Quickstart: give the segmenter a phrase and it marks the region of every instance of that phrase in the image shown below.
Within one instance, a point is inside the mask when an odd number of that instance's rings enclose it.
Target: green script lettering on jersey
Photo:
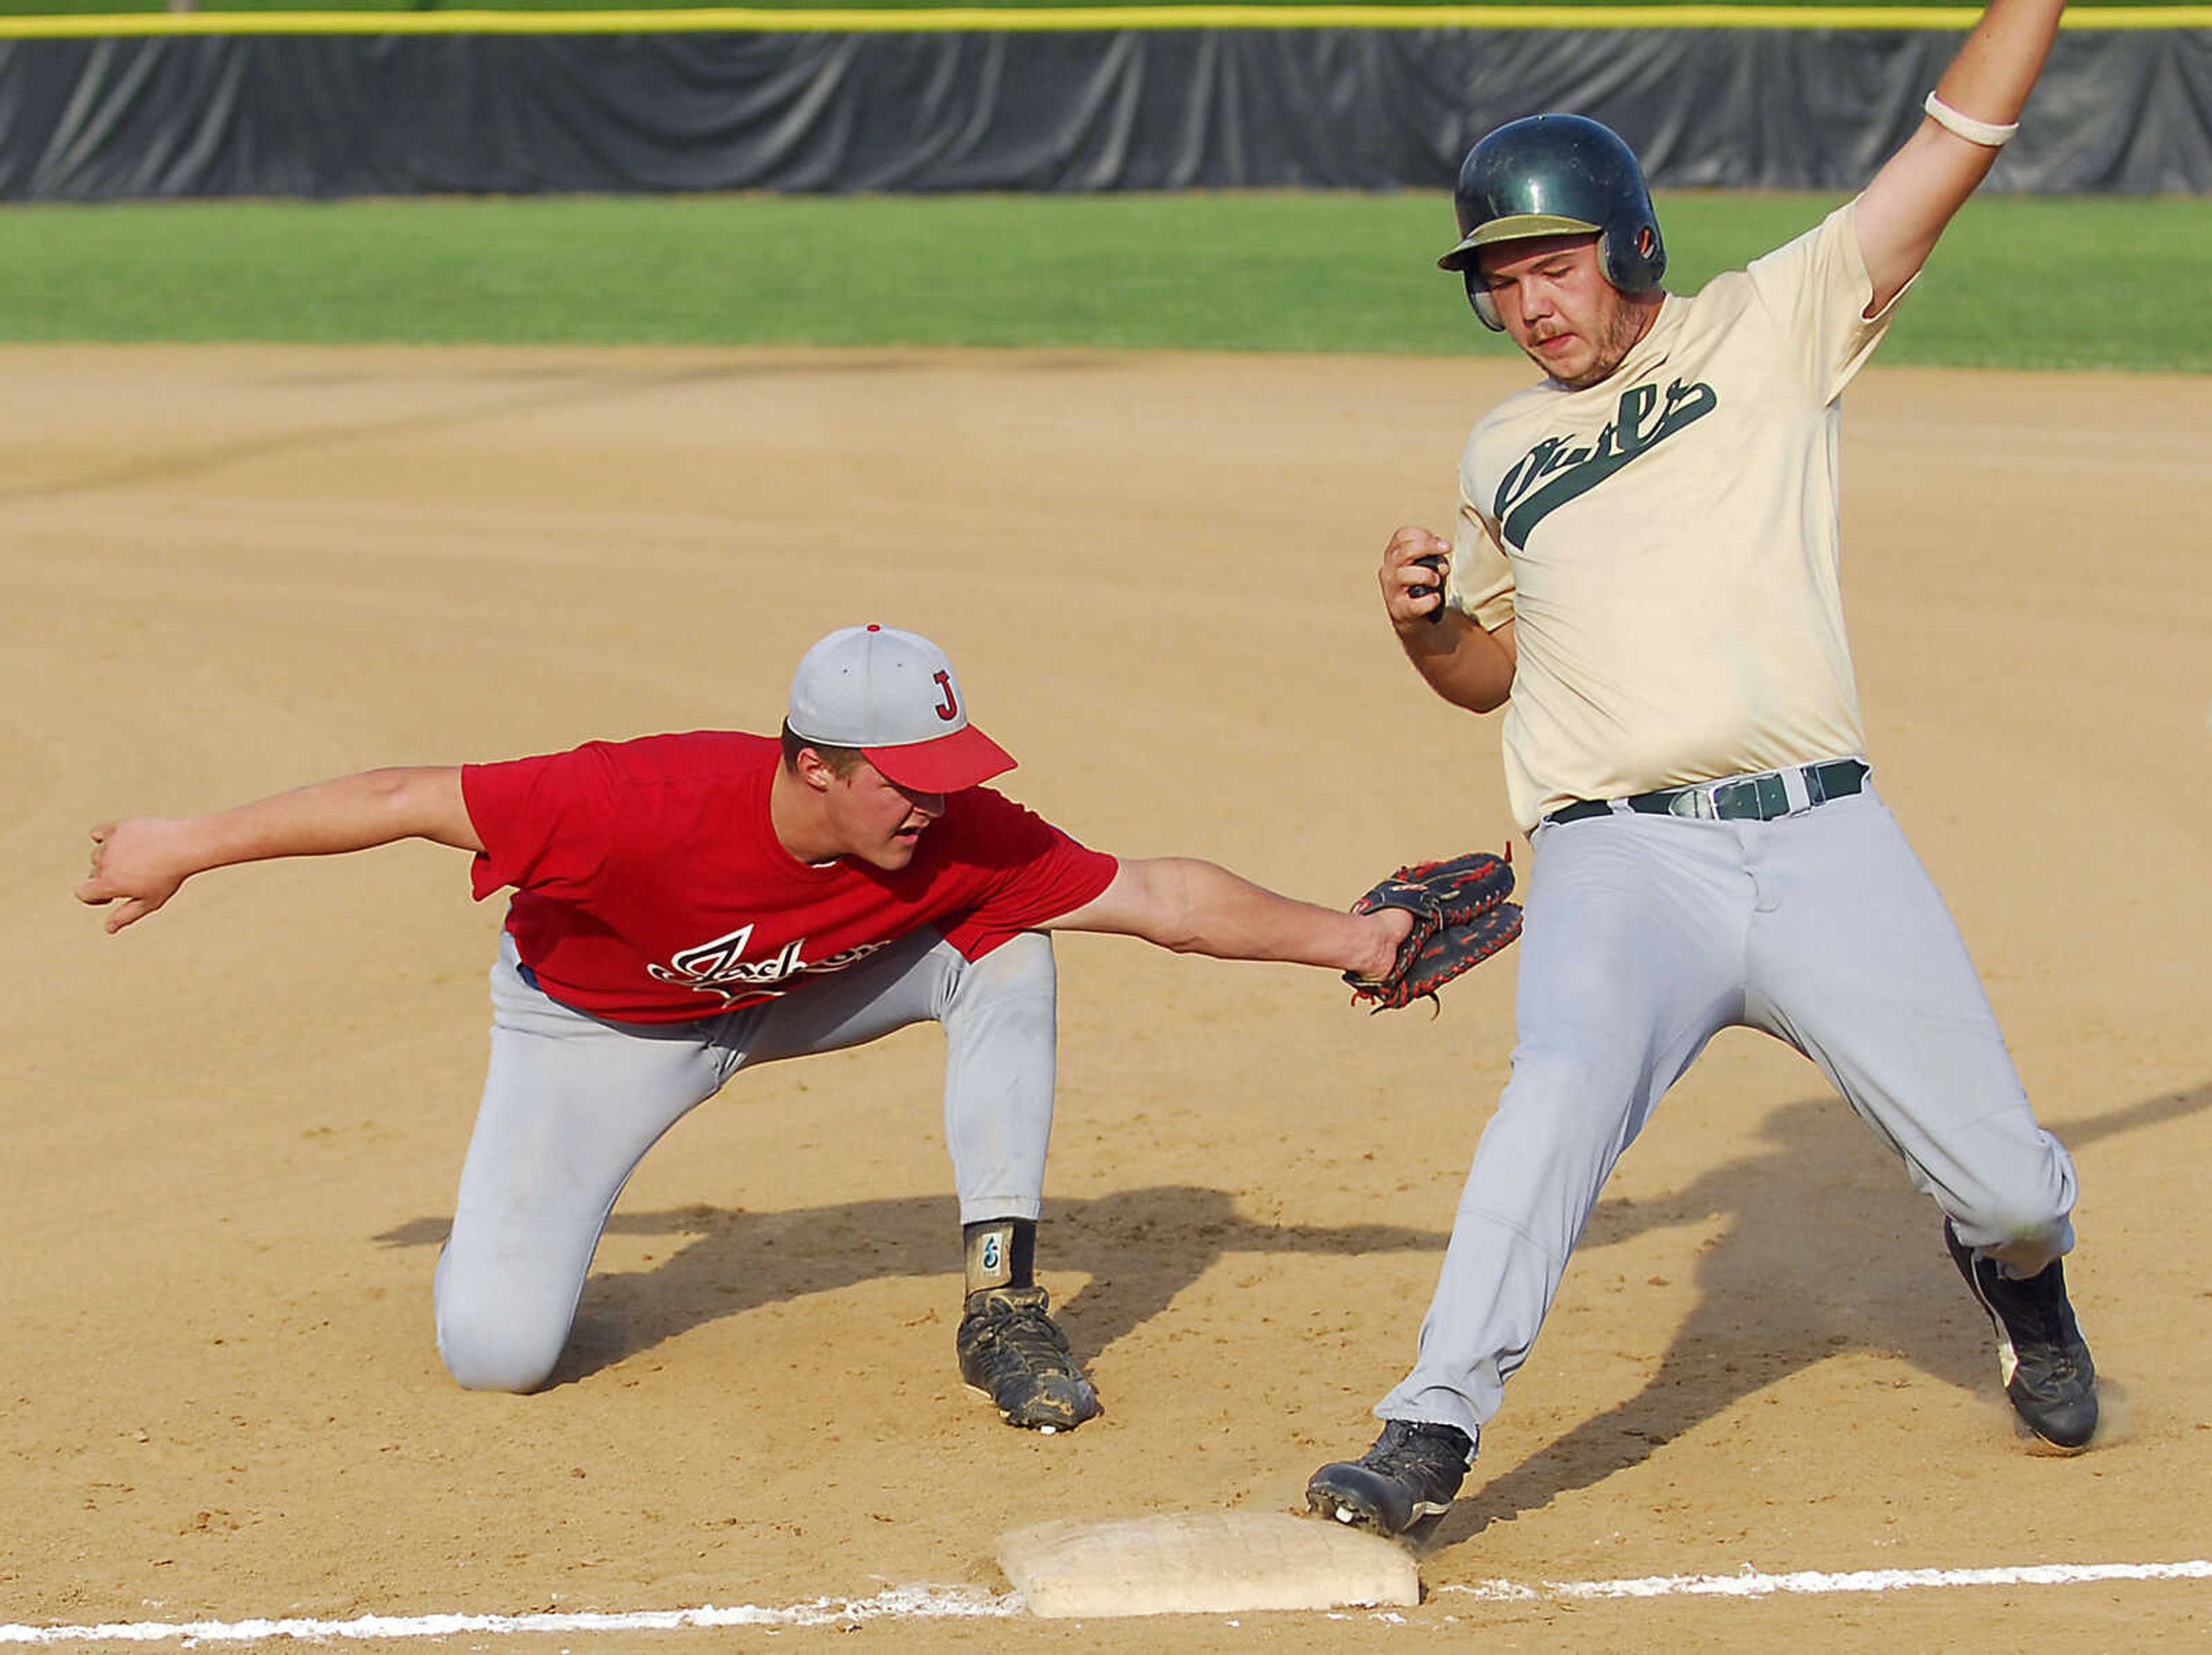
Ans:
[[[1594,488],[1650,448],[1715,409],[1718,399],[1711,386],[1700,382],[1686,386],[1678,378],[1668,386],[1662,408],[1656,384],[1634,385],[1620,395],[1615,420],[1605,425],[1592,445],[1578,447],[1565,437],[1546,437],[1506,472],[1493,499],[1493,512],[1501,521],[1504,538],[1516,547],[1525,547],[1527,536],[1545,516]]]

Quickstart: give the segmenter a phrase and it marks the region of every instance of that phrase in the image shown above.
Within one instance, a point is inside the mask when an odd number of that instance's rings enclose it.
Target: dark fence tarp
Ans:
[[[1942,32],[1787,29],[1487,30],[1346,28],[960,33],[234,35],[32,39],[0,43],[0,199],[59,201],[225,196],[310,197],[487,192],[1083,191],[1277,187],[1448,188],[1464,149],[1489,126],[1524,113],[1568,108],[1601,118],[1631,139],[1659,186],[1853,189],[1903,141],[1961,37]],[[1990,188],[2030,192],[2212,192],[2212,30],[2066,31]]]

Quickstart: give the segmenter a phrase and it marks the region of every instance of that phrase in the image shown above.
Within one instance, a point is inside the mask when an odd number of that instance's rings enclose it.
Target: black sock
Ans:
[[[996,1287],[1027,1287],[1033,1285],[1034,1255],[1037,1225],[1035,1220],[1006,1218],[977,1221],[963,1225],[966,1294]]]

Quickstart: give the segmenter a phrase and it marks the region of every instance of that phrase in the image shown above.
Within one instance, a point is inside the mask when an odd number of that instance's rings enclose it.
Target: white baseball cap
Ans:
[[[818,641],[804,655],[793,679],[787,721],[793,733],[811,743],[858,749],[890,781],[918,792],[949,794],[1015,768],[1015,760],[969,721],[966,705],[947,656],[936,644],[916,634],[872,624],[843,628]]]

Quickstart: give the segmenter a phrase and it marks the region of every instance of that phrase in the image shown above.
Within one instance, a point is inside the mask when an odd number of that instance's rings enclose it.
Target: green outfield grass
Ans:
[[[1441,354],[1507,350],[1476,326],[1452,278],[1431,265],[1451,237],[1446,194],[1193,194],[846,198],[705,197],[0,207],[0,338],[19,341],[252,341],[1041,345]],[[2202,297],[2212,257],[2212,200],[1990,198],[1969,204],[1901,316],[1882,360],[1942,365],[2212,371],[2212,316]],[[1674,288],[1686,291],[1814,223],[1835,197],[1694,193],[1662,197]]]
[[[497,11],[531,12],[701,9],[740,4],[751,8],[799,10],[909,9],[953,6],[1015,10],[1061,8],[1081,0],[196,0],[191,9],[212,12]],[[1710,3],[1710,0],[1235,0],[1236,3],[1259,3],[1291,9],[1320,6],[1416,6],[1433,8],[1484,3],[1512,8],[1632,4],[1659,12],[1685,5]],[[161,12],[169,9],[165,0],[0,0],[0,15],[77,15]],[[2070,0],[2072,11],[2150,7],[2173,9],[2200,7],[2204,0]],[[1838,0],[1724,0],[1725,3],[1783,9],[1834,4]],[[1868,0],[1868,3],[1929,9],[1954,9],[1972,0]],[[1111,4],[1145,6],[1188,5],[1194,0],[1101,0]]]

